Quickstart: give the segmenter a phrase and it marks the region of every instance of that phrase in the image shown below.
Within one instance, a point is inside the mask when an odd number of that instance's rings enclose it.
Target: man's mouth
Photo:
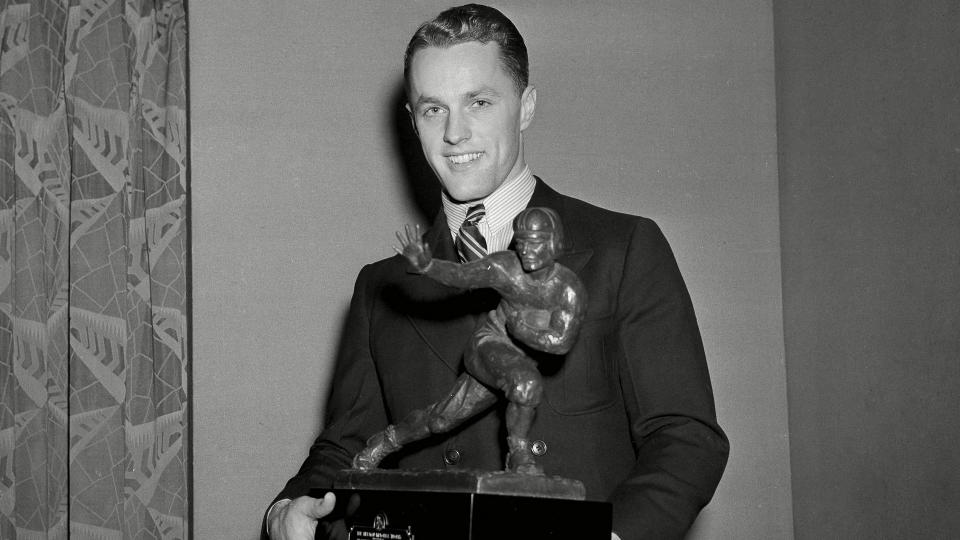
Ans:
[[[453,155],[447,156],[447,159],[453,164],[457,165],[461,165],[469,163],[474,161],[480,158],[483,154],[483,152],[475,152],[473,153],[469,153]]]

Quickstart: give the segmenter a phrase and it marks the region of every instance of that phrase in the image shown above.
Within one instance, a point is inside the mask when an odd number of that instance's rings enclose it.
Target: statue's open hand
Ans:
[[[400,243],[400,247],[394,247],[395,251],[407,259],[418,272],[425,272],[432,260],[432,255],[429,246],[422,238],[419,225],[412,227],[406,225],[402,233],[397,231],[396,236]]]

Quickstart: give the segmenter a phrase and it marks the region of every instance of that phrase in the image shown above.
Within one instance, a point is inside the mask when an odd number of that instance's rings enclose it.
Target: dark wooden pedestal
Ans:
[[[577,481],[555,477],[532,477],[501,472],[453,471],[342,471],[336,482],[337,513],[344,516],[351,539],[364,540],[610,540],[611,508],[609,503],[584,500],[583,485]]]

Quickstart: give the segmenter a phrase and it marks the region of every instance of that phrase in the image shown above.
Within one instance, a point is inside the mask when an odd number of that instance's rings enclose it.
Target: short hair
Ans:
[[[472,41],[483,43],[494,42],[500,46],[500,59],[504,68],[512,79],[520,96],[528,85],[529,73],[527,50],[523,38],[515,26],[503,13],[492,7],[476,4],[468,4],[445,10],[433,19],[422,24],[417,30],[408,44],[404,60],[404,78],[406,90],[409,94],[409,74],[413,57],[417,51],[431,46],[445,48]]]

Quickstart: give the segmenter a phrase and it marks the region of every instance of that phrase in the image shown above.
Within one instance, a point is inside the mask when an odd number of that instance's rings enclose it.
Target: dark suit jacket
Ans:
[[[545,443],[547,451],[539,460],[547,473],[583,480],[589,498],[613,502],[613,528],[624,539],[682,537],[714,492],[726,463],[729,443],[716,421],[711,386],[694,312],[672,252],[654,221],[608,211],[557,193],[539,180],[530,206],[546,206],[558,211],[565,229],[566,251],[558,260],[578,274],[588,290],[588,311],[576,346],[565,358],[546,356],[538,361],[546,389],[529,437]],[[462,351],[472,332],[476,315],[497,305],[497,294],[483,290],[468,292],[446,287],[411,271],[403,258],[396,256],[364,267],[357,280],[328,404],[325,426],[299,472],[277,498],[302,496],[312,487],[330,487],[337,470],[350,467],[351,460],[373,433],[446,395],[462,368]],[[407,446],[383,464],[405,468],[451,468],[502,469],[506,450],[501,405],[449,433]],[[435,256],[455,261],[455,250],[442,212],[425,236]],[[450,466],[443,459],[447,449],[459,450],[460,462]]]

